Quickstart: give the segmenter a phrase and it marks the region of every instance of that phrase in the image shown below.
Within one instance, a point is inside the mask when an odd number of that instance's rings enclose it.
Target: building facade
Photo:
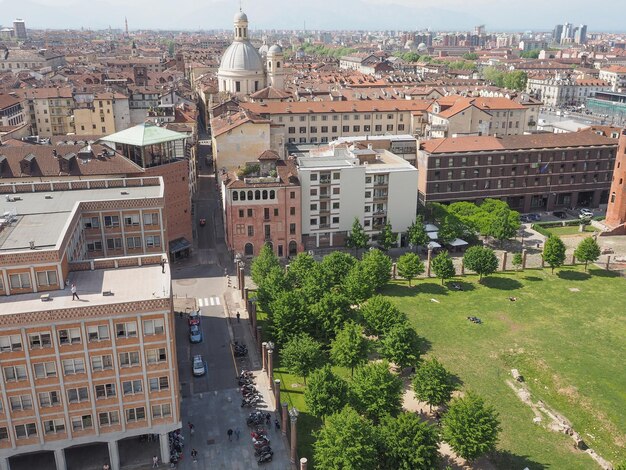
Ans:
[[[610,228],[616,233],[626,234],[626,131],[622,130],[619,139],[619,145],[615,162],[613,178],[611,185],[605,223]]]
[[[154,243],[155,237],[166,238],[163,187],[161,178],[134,179],[24,183],[0,185],[5,213],[1,229],[12,233],[0,243],[0,300],[2,315],[0,327],[0,364],[3,376],[3,386],[0,392],[0,468],[9,469],[11,458],[35,452],[53,454],[57,469],[66,470],[66,454],[71,446],[84,445],[105,450],[112,470],[119,469],[118,441],[150,433],[159,435],[162,461],[169,461],[168,432],[181,426],[170,273],[159,265],[165,251]],[[76,286],[79,299],[75,302],[69,284]],[[48,230],[33,232],[34,226],[45,226]]]
[[[422,206],[434,201],[442,203],[460,201],[480,202],[485,198],[504,199],[514,209],[524,213],[533,210],[552,210],[556,208],[595,207],[607,203],[617,148],[616,140],[588,131],[565,134],[544,134],[502,137],[463,137],[423,141],[418,152],[419,184],[419,199]]]

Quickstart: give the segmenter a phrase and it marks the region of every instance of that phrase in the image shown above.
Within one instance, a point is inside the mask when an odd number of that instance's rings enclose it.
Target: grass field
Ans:
[[[509,370],[516,367],[525,378],[535,402],[538,398],[570,420],[587,444],[609,461],[618,462],[626,458],[626,375],[624,365],[626,354],[626,311],[625,307],[626,279],[610,276],[607,272],[592,268],[588,276],[580,270],[563,269],[551,275],[549,270],[528,270],[521,273],[501,274],[485,279],[481,285],[473,275],[462,279],[463,291],[449,290],[436,281],[422,281],[410,289],[403,283],[392,284],[383,292],[407,314],[419,334],[429,342],[431,353],[462,380],[463,386],[479,393],[495,406],[500,413],[503,430],[495,463],[498,468],[548,468],[587,469],[597,467],[587,455],[573,449],[571,438],[544,429],[532,422],[533,414],[529,407],[521,402],[504,382],[511,377]],[[482,325],[473,324],[465,318],[471,314],[484,320]],[[516,302],[508,301],[509,296],[518,297]],[[431,302],[432,297],[441,303]]]
[[[579,225],[573,225],[575,226],[556,227],[544,228],[553,235],[558,236],[570,235],[574,235],[581,234],[579,230]],[[593,227],[589,225],[586,225],[583,233],[588,234],[594,234],[597,230]]]
[[[557,270],[553,276],[548,269],[493,275],[479,284],[476,276],[459,278],[463,291],[451,290],[436,280],[419,281],[411,289],[402,281],[391,283],[383,292],[407,315],[418,333],[428,344],[428,355],[434,355],[461,380],[463,389],[472,389],[487,399],[500,413],[502,428],[498,452],[490,459],[498,469],[589,469],[598,467],[586,454],[573,448],[573,441],[567,436],[546,430],[532,421],[534,414],[506,384],[512,368],[519,369],[530,389],[533,401],[540,400],[569,419],[588,445],[611,462],[626,460],[626,376],[624,369],[626,326],[626,311],[624,307],[626,280],[597,269],[590,269],[590,275],[574,268]],[[290,375],[278,365],[275,374],[281,381],[281,398],[300,410],[298,444],[299,456],[312,457],[313,431],[322,424],[306,412],[301,378]],[[471,315],[480,317],[484,323],[478,326],[465,318]],[[336,369],[342,375],[350,375],[346,370]],[[516,302],[509,301],[510,296],[518,297]]]

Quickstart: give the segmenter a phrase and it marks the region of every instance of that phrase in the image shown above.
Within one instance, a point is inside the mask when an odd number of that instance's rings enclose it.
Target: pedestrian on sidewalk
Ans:
[[[198,454],[195,448],[191,450],[191,456],[193,460],[193,462],[197,462],[197,454]]]
[[[239,440],[240,436],[240,429],[238,428],[236,428],[234,432],[235,436],[236,436],[236,440]]]
[[[271,415],[270,413],[266,413],[265,417],[266,419],[266,425],[268,425],[269,427],[271,420]]]
[[[240,314],[238,311],[236,315],[237,320],[238,324],[240,321]]]
[[[166,260],[164,257],[160,262],[160,264],[162,268],[162,273],[165,273],[165,268]]]
[[[76,285],[73,283],[72,282],[71,289],[72,297],[72,301],[75,300],[80,300],[78,295]]]
[[[152,459],[153,464],[152,467],[153,468],[158,468],[159,465],[158,460],[158,456],[154,455]]]
[[[275,419],[274,422],[275,426],[275,430],[278,431],[280,430],[280,424],[278,419]]]
[[[233,430],[232,429],[228,429],[227,432],[228,437],[229,441],[232,441]]]

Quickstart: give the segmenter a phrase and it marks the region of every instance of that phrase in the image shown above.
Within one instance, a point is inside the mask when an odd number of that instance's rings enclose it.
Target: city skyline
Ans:
[[[605,12],[620,6],[619,0],[610,0],[600,12],[591,3],[581,0],[558,0],[548,3],[537,0],[528,0],[522,11],[504,7],[493,0],[476,0],[469,5],[459,0],[424,0],[417,3],[411,0],[347,0],[340,3],[329,0],[273,1],[262,0],[257,2],[242,2],[242,8],[250,17],[251,29],[303,29],[305,23],[308,30],[421,30],[426,29],[454,31],[472,30],[475,25],[485,24],[487,31],[551,31],[555,24],[569,22],[575,25],[583,23],[589,25],[589,32],[621,32],[625,29],[618,15],[606,15]],[[174,11],[164,0],[137,0],[131,3],[120,0],[96,1],[88,5],[78,0],[31,0],[17,4],[4,0],[0,0],[3,13],[2,25],[9,26],[15,18],[23,18],[30,29],[75,29],[83,27],[90,29],[124,29],[124,17],[128,18],[130,29],[192,30],[228,29],[232,21],[232,15],[240,7],[237,1],[218,1],[181,0]],[[92,16],[93,11],[101,12],[98,16]]]

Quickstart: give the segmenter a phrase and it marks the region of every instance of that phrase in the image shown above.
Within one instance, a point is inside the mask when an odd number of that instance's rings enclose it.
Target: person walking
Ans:
[[[194,447],[191,451],[191,456],[193,460],[193,462],[197,462],[197,454],[198,454],[195,448]]]
[[[153,468],[158,468],[159,465],[158,460],[158,456],[154,455],[152,459],[153,464],[152,467]]]
[[[71,289],[72,297],[72,301],[75,300],[80,300],[78,295],[76,285],[73,283],[72,282]]]
[[[160,264],[162,268],[162,273],[165,273],[165,268],[166,260],[164,257],[160,262]]]
[[[195,431],[195,428],[193,424],[190,422],[188,422],[188,426],[190,431],[190,434],[192,437]]]
[[[240,321],[240,314],[238,311],[236,315],[237,320],[238,324]]]
[[[232,429],[228,429],[227,432],[228,437],[229,441],[232,441],[233,430]]]

